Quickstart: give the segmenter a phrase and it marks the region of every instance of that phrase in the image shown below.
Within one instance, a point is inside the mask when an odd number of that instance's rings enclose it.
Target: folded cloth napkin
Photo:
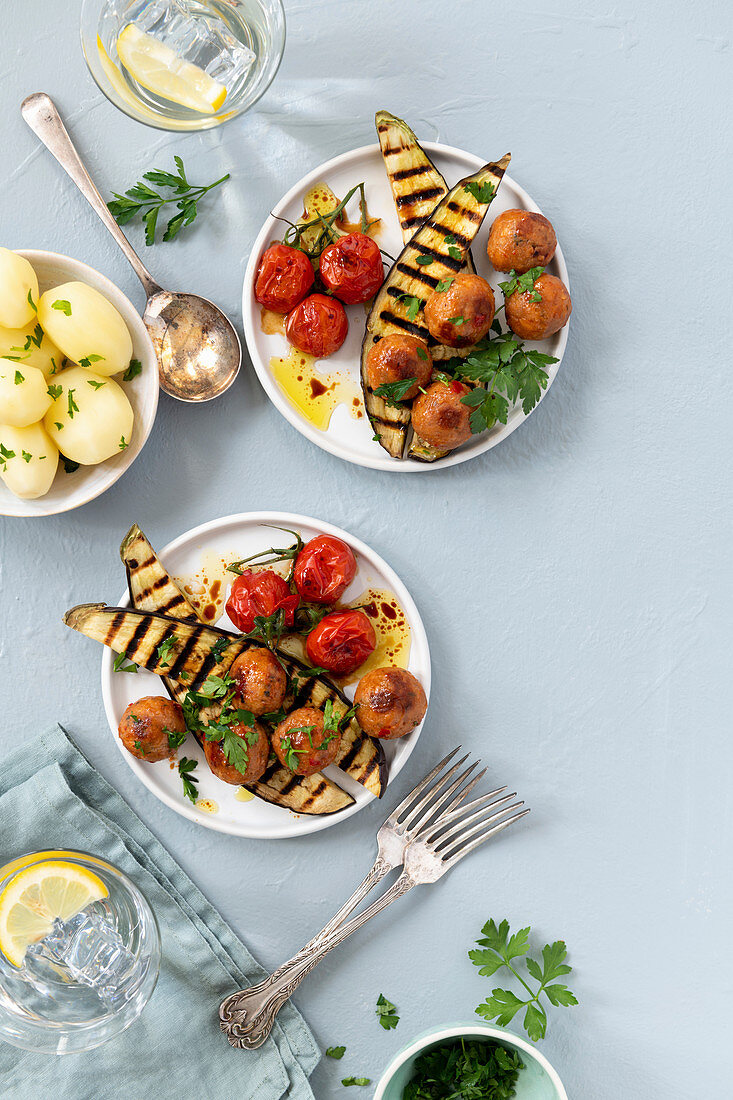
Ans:
[[[266,976],[245,947],[133,811],[92,766],[59,726],[14,750],[4,761],[0,777],[0,864],[19,854],[46,848],[78,848],[101,856],[126,873],[142,890],[159,920],[162,954],[159,982],[140,1018],[120,1036],[88,1053],[58,1057],[30,1053],[0,1041],[0,1095],[6,1100],[52,1097],[56,1100],[171,1098],[222,1100],[314,1100],[307,1078],[319,1061],[319,1051],[303,1019],[291,1004],[283,1007],[270,1039],[256,1052],[231,1049],[218,1026],[217,1007],[225,995]]]

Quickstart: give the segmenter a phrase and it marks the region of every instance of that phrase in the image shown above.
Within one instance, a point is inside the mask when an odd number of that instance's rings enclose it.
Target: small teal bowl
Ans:
[[[416,1059],[425,1051],[453,1039],[490,1040],[508,1049],[518,1051],[525,1067],[519,1074],[516,1089],[516,1100],[567,1100],[567,1093],[557,1073],[545,1057],[527,1041],[505,1030],[478,1023],[469,1023],[449,1026],[421,1034],[393,1058],[378,1083],[373,1100],[402,1100],[404,1089],[412,1077]]]

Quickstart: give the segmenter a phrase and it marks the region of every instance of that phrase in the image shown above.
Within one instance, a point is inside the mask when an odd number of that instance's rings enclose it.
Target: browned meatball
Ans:
[[[178,703],[164,697],[146,697],[128,705],[119,724],[118,733],[126,749],[138,759],[154,762],[164,759],[176,745],[176,736],[171,743],[168,734],[185,734],[186,728],[182,708]]]
[[[365,674],[357,686],[354,703],[358,705],[357,720],[364,732],[373,737],[388,740],[400,738],[411,732],[422,721],[427,709],[427,700],[422,685],[409,671],[399,668],[385,667],[375,669]]]
[[[539,293],[541,301],[532,301],[533,292],[529,291],[521,293],[517,291],[507,297],[505,303],[505,315],[507,323],[514,333],[524,340],[541,340],[560,330],[568,321],[572,308],[571,298],[567,289],[560,279],[544,272],[534,281],[534,293]]]
[[[425,387],[429,383],[432,372],[432,358],[426,344],[421,340],[408,335],[392,334],[384,337],[370,348],[366,363],[367,380],[372,389],[384,384],[400,382],[413,377],[416,381],[402,396],[402,400],[409,400],[415,397],[421,387]]]
[[[255,721],[253,728],[242,724],[233,724],[229,727],[242,741],[242,746],[247,756],[247,763],[243,773],[228,760],[220,741],[209,741],[204,737],[203,745],[205,756],[211,770],[216,777],[229,784],[235,785],[250,784],[260,779],[267,766],[270,749],[268,737],[264,727]]]
[[[554,256],[557,244],[556,236],[552,225],[548,219],[538,213],[517,209],[512,209],[499,214],[491,226],[487,246],[487,253],[489,260],[495,269],[502,272],[514,271],[521,274],[536,266],[546,266]]]
[[[318,709],[311,707],[302,707],[291,712],[276,728],[272,737],[272,747],[278,758],[285,767],[299,775],[310,775],[321,770],[334,761],[338,753],[341,740],[341,732],[333,729],[326,731],[324,727],[324,713]]]
[[[477,274],[457,274],[446,291],[435,291],[428,297],[424,310],[425,319],[431,335],[442,344],[452,347],[465,347],[473,344],[486,335],[494,319],[495,303],[493,291],[488,282]]]
[[[461,398],[469,392],[469,388],[460,382],[454,381],[448,384],[441,382],[435,382],[423,393],[419,394],[412,406],[412,425],[417,435],[428,445],[441,449],[453,448],[465,442],[471,437],[470,418],[470,408],[461,402]]]
[[[258,716],[278,710],[285,696],[287,688],[287,676],[276,656],[267,648],[252,648],[235,659],[229,672],[235,681],[238,694],[241,698],[243,707]]]

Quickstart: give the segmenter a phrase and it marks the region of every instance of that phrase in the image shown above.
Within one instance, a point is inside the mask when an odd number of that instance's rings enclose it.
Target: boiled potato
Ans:
[[[13,329],[0,325],[0,357],[12,356],[18,358],[24,365],[39,368],[47,378],[61,371],[65,357],[45,333],[35,318],[23,328]]]
[[[120,386],[110,378],[77,366],[66,369],[51,380],[51,388],[56,396],[44,419],[45,428],[61,452],[71,460],[86,465],[97,464],[124,450],[131,440],[134,415],[129,400]]]
[[[38,318],[44,331],[69,359],[90,368],[98,374],[110,376],[128,368],[132,355],[132,340],[125,322],[114,306],[97,290],[80,282],[68,282],[48,291],[41,296],[38,309]]]
[[[17,427],[24,427],[37,422],[42,419],[52,402],[47,389],[47,383],[43,374],[39,369],[5,359],[0,359],[0,415],[4,423]]]
[[[0,476],[12,493],[23,499],[35,499],[46,494],[50,488],[56,474],[58,463],[58,450],[41,423],[37,423],[26,427],[16,427],[5,424],[0,426]]]
[[[36,275],[29,261],[7,248],[0,247],[0,325],[9,328],[20,328],[28,324],[35,316],[35,307],[30,302],[38,303],[38,283]]]

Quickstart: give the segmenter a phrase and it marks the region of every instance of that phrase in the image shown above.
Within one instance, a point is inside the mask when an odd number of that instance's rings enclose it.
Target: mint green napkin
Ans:
[[[162,954],[159,982],[140,1018],[123,1035],[88,1053],[56,1057],[26,1052],[0,1041],[0,1094],[4,1100],[52,1097],[56,1100],[80,1100],[197,1097],[207,1100],[314,1100],[307,1078],[319,1061],[319,1051],[303,1019],[291,1004],[282,1009],[270,1040],[255,1052],[233,1050],[218,1028],[217,1007],[225,995],[265,976],[263,971],[228,926],[118,793],[100,776],[60,727],[21,745],[4,759],[0,775],[0,864],[22,853],[45,848],[79,848],[102,856],[126,873],[142,890],[159,920]]]

